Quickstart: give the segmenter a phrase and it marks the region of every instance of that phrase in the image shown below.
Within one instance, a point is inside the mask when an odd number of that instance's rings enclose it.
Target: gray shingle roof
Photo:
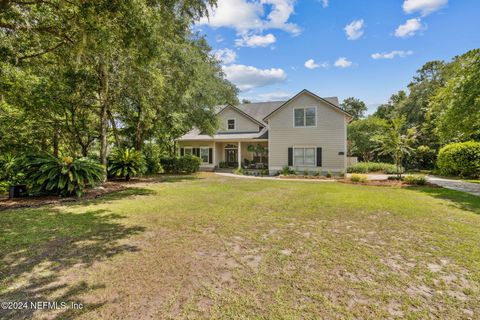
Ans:
[[[287,101],[273,101],[269,102],[258,102],[245,104],[241,104],[234,106],[236,107],[250,116],[256,120],[261,123],[266,124],[263,120],[264,118],[285,103]],[[324,99],[337,106],[339,106],[339,101],[337,97],[327,97],[322,99]],[[219,106],[218,112],[222,110],[226,106]]]

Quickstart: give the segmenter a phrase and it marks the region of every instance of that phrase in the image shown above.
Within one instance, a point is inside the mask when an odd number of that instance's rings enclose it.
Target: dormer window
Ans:
[[[227,129],[230,130],[235,130],[235,119],[228,119],[227,122]]]

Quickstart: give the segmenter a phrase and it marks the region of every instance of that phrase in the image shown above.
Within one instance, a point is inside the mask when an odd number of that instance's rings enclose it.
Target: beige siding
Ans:
[[[259,132],[259,124],[253,121],[247,117],[243,115],[231,107],[228,107],[221,112],[220,112],[218,116],[219,120],[219,132]],[[235,119],[235,130],[227,130],[227,119]]]
[[[307,93],[303,93],[295,99],[291,101],[280,110],[276,112],[268,119],[269,127],[269,167],[271,172],[275,172],[288,164],[288,147],[296,147],[309,146],[322,148],[322,167],[295,167],[296,170],[316,170],[337,172],[346,169],[346,127],[347,119],[345,115],[323,102],[316,99]],[[298,128],[294,127],[294,120],[293,116],[295,107],[311,107],[316,106],[316,127],[302,128]],[[339,155],[339,152],[344,152],[345,155]]]

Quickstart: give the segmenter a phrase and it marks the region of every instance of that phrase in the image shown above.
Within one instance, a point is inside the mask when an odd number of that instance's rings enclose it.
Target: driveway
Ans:
[[[442,178],[434,176],[428,176],[428,181],[431,183],[441,186],[445,188],[451,189],[468,193],[478,196],[480,196],[480,184],[472,183],[459,180],[457,180]]]

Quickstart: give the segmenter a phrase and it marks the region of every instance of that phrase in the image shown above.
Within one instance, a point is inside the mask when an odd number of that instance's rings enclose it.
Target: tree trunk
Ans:
[[[116,146],[117,148],[121,148],[121,145],[120,140],[118,135],[118,131],[116,125],[115,120],[110,110],[108,110],[108,115],[112,129],[115,141]]]
[[[59,151],[59,129],[54,129],[53,142],[53,155],[56,157],[58,157]]]
[[[141,122],[142,117],[143,113],[143,110],[141,106],[139,106],[138,116],[137,118],[135,132],[135,150],[140,151],[142,151],[141,150],[143,146],[143,132]]]
[[[97,70],[100,82],[100,91],[99,93],[100,107],[100,155],[101,163],[106,166],[107,164],[107,138],[108,116],[108,105],[109,83],[107,73],[103,64],[102,63]]]

